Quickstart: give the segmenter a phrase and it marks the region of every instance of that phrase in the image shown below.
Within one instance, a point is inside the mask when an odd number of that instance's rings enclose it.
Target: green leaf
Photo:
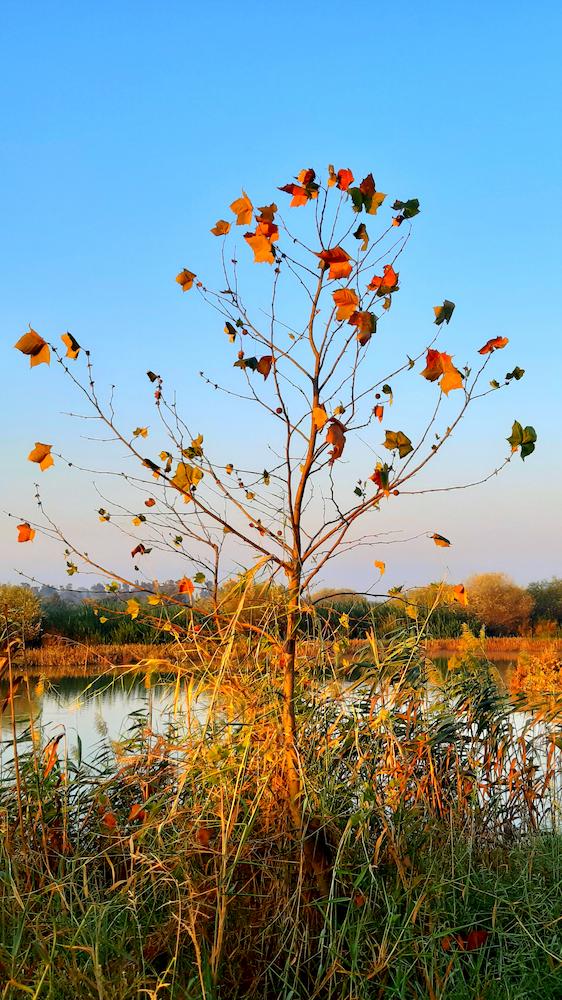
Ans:
[[[393,431],[385,430],[386,439],[383,446],[392,451],[397,450],[401,459],[405,457],[414,450],[410,439],[401,431]]]
[[[240,368],[243,370],[249,369],[252,371],[256,371],[258,364],[258,360],[256,357],[242,358],[235,362],[233,366]]]
[[[511,373],[507,373],[505,377],[507,381],[514,379],[518,381],[525,375],[525,371],[519,367],[517,365]]]
[[[455,308],[455,303],[449,300],[445,299],[442,306],[434,306],[435,320],[435,324],[440,325],[444,322],[449,323]]]
[[[392,206],[392,210],[401,211],[405,219],[411,218],[420,213],[419,200],[420,199],[414,198],[406,201],[396,200]]]
[[[205,575],[203,572],[199,572],[194,575],[193,579],[195,583],[200,584],[204,584],[205,582]]]
[[[536,430],[531,426],[526,426],[524,429],[519,421],[514,421],[511,434],[507,439],[514,453],[519,447],[522,461],[535,450],[535,445],[537,438]]]

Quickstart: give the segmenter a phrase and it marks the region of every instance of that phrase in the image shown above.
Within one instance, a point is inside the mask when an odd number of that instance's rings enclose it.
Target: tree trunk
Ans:
[[[329,849],[324,837],[321,825],[305,817],[303,808],[304,788],[298,757],[298,741],[295,711],[295,683],[298,623],[299,619],[300,577],[296,574],[289,579],[289,599],[285,639],[282,656],[283,672],[283,729],[286,776],[290,815],[297,835],[302,841],[304,856],[311,874],[315,876],[318,889],[321,897],[328,897],[330,892],[332,867]]]

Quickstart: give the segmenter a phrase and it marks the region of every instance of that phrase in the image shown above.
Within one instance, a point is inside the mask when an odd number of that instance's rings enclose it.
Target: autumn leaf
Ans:
[[[391,265],[385,265],[383,269],[383,276],[379,276],[375,275],[371,280],[368,286],[368,290],[376,291],[377,296],[381,297],[398,290],[398,281],[399,275]]]
[[[272,264],[275,259],[273,252],[271,241],[264,235],[260,233],[248,233],[243,237],[254,252],[254,263],[266,262]]]
[[[253,356],[249,357],[239,356],[238,360],[234,364],[233,366],[244,370],[248,369],[252,371],[256,371],[258,366],[258,361],[257,357]]]
[[[148,507],[153,507],[156,503],[155,499],[153,498],[149,498],[144,501],[145,506]]]
[[[479,350],[478,354],[484,355],[492,352],[498,349],[503,349],[507,345],[509,341],[507,337],[502,337],[498,336],[487,341],[485,345]]]
[[[518,421],[514,421],[511,434],[507,439],[513,453],[519,448],[521,456],[523,460],[535,450],[535,445],[537,438],[536,430],[531,426],[523,427]]]
[[[128,817],[129,822],[142,822],[146,819],[147,815],[146,811],[141,803],[133,803],[130,809]]]
[[[219,219],[216,224],[210,231],[213,235],[217,236],[227,235],[231,227],[230,223],[225,220]]]
[[[449,323],[456,304],[449,300],[445,299],[442,306],[436,306],[432,308],[436,317],[434,321],[436,325],[440,325],[444,322]]]
[[[28,522],[24,522],[24,523],[17,525],[18,533],[18,543],[22,543],[34,540],[35,535],[35,531]]]
[[[354,212],[360,212],[364,209],[366,213],[375,215],[378,209],[386,197],[386,195],[380,192],[376,192],[375,184],[372,172],[363,179],[358,187],[349,188],[349,193],[352,199]]]
[[[43,472],[48,468],[54,465],[54,461],[51,452],[52,445],[36,442],[34,448],[28,456],[28,460],[38,464]]]
[[[263,223],[270,222],[268,223],[273,223],[274,217],[278,209],[276,203],[272,203],[267,206],[258,207],[257,211],[260,215],[256,217],[258,222]]]
[[[335,185],[342,191],[346,191],[353,182],[354,178],[350,169],[339,169],[336,175],[333,165],[329,165],[328,169],[329,173],[328,183],[328,187],[331,187]]]
[[[389,488],[390,474],[391,470],[387,463],[382,463],[378,462],[372,475],[368,478],[387,496],[389,495]]]
[[[36,366],[42,363],[50,364],[50,348],[46,341],[32,328],[19,339],[14,346],[17,349],[22,353],[30,357],[30,367]]]
[[[236,216],[236,225],[249,225],[252,219],[253,207],[252,203],[246,193],[243,191],[242,196],[231,203],[230,207],[232,211]]]
[[[357,308],[359,301],[356,292],[348,288],[344,288],[334,291],[332,294],[335,306],[337,307],[336,316],[336,321],[344,321],[350,318]]]
[[[66,356],[71,359],[76,359],[80,351],[80,346],[74,337],[68,331],[61,336],[62,343],[67,347]]]
[[[384,410],[384,406],[381,404],[376,404],[373,410],[374,416],[381,422],[382,422]]]
[[[182,594],[186,593],[190,597],[194,592],[194,585],[191,579],[184,576],[178,583],[178,593]]]
[[[289,207],[297,207],[305,205],[309,200],[317,198],[319,186],[315,181],[315,171],[310,168],[301,171],[297,178],[298,184],[290,183],[278,189],[293,196]]]
[[[117,826],[117,819],[114,813],[108,811],[103,814],[101,821],[106,828],[110,830],[114,830]]]
[[[64,734],[59,734],[47,743],[43,751],[43,777],[46,779],[58,762],[57,746],[63,738]]]
[[[147,548],[140,542],[131,552],[131,557],[134,558],[138,555],[143,555],[151,553],[151,549]]]
[[[146,438],[148,435],[148,427],[137,427],[133,432],[133,437],[137,438],[138,437]]]
[[[354,238],[358,240],[362,240],[361,250],[364,252],[366,251],[369,243],[369,236],[365,224],[361,223],[358,227],[353,233]]]
[[[443,536],[437,533],[434,533],[430,536],[437,546],[445,547],[449,547],[451,544],[450,540]]]
[[[517,365],[511,373],[507,373],[505,377],[507,381],[514,379],[518,381],[525,375],[525,371],[518,366]]]
[[[393,431],[385,430],[386,439],[385,437],[384,447],[392,451],[397,450],[401,459],[405,457],[414,450],[410,439],[401,431]]]
[[[378,560],[374,562],[374,566],[378,569],[381,576],[381,578],[384,574],[386,569],[386,563],[383,561],[378,561]]]
[[[181,491],[187,491],[193,486],[197,486],[203,477],[203,471],[196,466],[192,466],[184,462],[178,463],[174,477],[170,480],[171,484]]]
[[[453,389],[462,388],[463,386],[462,373],[452,364],[452,356],[446,353],[431,349],[429,349],[426,356],[426,367],[420,374],[427,380],[432,382],[440,379],[440,388],[446,394]]]
[[[352,268],[349,255],[341,246],[330,249],[314,254],[320,258],[320,262],[319,266],[324,269],[329,266],[329,280],[348,277],[351,272]]]
[[[313,407],[312,413],[314,425],[317,430],[321,430],[328,421],[328,416],[325,409],[322,405],[318,405]]]
[[[332,449],[330,453],[330,464],[333,464],[336,459],[340,458],[343,452],[345,444],[345,426],[339,421],[332,417],[330,420],[326,438],[326,442],[332,445]]]
[[[349,325],[357,327],[357,339],[361,346],[365,346],[368,342],[373,334],[376,330],[377,319],[374,313],[366,311],[355,311],[349,319]]]
[[[453,602],[459,603],[465,606],[468,604],[468,596],[466,592],[465,588],[463,584],[452,585],[451,592],[451,598]]]
[[[186,291],[192,288],[193,282],[196,276],[194,273],[184,268],[176,277],[176,282],[182,287],[182,291]]]
[[[126,607],[126,613],[134,620],[138,617],[140,610],[140,606],[137,600],[133,599],[128,599]]]
[[[274,356],[270,355],[266,355],[261,357],[258,361],[256,370],[264,377],[264,381],[267,380],[271,370],[272,365],[274,361]]]
[[[234,343],[236,338],[236,329],[230,321],[226,321],[224,328],[224,332],[228,335],[230,343]]]

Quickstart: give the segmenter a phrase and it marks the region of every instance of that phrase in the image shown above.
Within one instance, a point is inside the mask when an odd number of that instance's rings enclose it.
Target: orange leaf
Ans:
[[[40,470],[44,471],[55,464],[51,454],[52,445],[36,442],[34,448],[28,456],[28,460],[40,465]]]
[[[117,819],[114,813],[110,811],[106,811],[103,815],[101,820],[104,826],[111,830],[115,829],[117,825]]]
[[[178,592],[181,594],[186,593],[190,596],[194,593],[194,585],[191,579],[184,576],[178,583]]]
[[[270,355],[267,355],[260,358],[257,364],[257,371],[262,375],[266,381],[268,377],[274,360],[274,357]]]
[[[58,743],[63,739],[63,734],[59,734],[58,736],[48,742],[43,751],[44,764],[43,777],[47,778],[58,761],[57,749]]]
[[[237,217],[236,222],[237,225],[249,225],[252,219],[253,205],[244,190],[242,196],[229,205],[231,209]]]
[[[196,276],[194,273],[184,268],[176,277],[176,282],[182,287],[182,291],[186,291],[191,289],[194,280]]]
[[[294,183],[290,183],[278,189],[293,196],[289,207],[297,207],[304,206],[311,199],[305,188],[300,185]],[[316,192],[312,197],[317,197]]]
[[[257,210],[260,214],[256,217],[258,222],[273,222],[274,216],[277,211],[277,205],[274,203],[272,203],[268,206],[257,207]]]
[[[146,811],[141,803],[134,803],[131,807],[128,818],[130,822],[136,821],[141,822],[145,820],[147,815]]]
[[[321,262],[320,265],[323,268],[329,267],[329,279],[346,278],[351,273],[352,267],[349,254],[341,247],[337,247],[314,254],[319,257]]]
[[[393,269],[392,265],[385,265],[383,269],[383,276],[374,276],[367,287],[370,290],[376,291],[377,296],[381,297],[397,290],[399,274]]]
[[[336,290],[332,293],[335,306],[337,307],[336,318],[337,321],[343,321],[349,319],[356,310],[359,303],[357,294],[351,289],[344,288]]]
[[[453,602],[457,602],[461,604],[466,606],[468,603],[468,597],[465,588],[463,584],[459,584],[453,586],[451,590],[451,594]]]
[[[154,498],[148,498],[148,499],[144,501],[145,506],[149,507],[153,507],[154,506],[156,502]]]
[[[35,530],[31,528],[30,524],[27,522],[18,525],[18,540],[17,538],[18,543],[24,543],[22,542],[32,541],[35,536]]]
[[[221,219],[217,221],[216,225],[209,231],[216,236],[220,236],[225,235],[229,232],[231,227],[229,222]]]
[[[313,408],[312,412],[313,420],[315,426],[317,430],[321,430],[328,421],[328,417],[325,409],[322,405],[318,405]]]
[[[437,546],[445,547],[449,547],[452,543],[447,538],[437,533],[435,533],[430,536]]]
[[[381,422],[382,422],[384,410],[384,406],[381,404],[376,404],[374,408],[373,412],[376,418]]]
[[[73,359],[76,359],[81,348],[75,338],[68,332],[65,332],[60,338],[67,348],[66,357]]]
[[[197,829],[195,833],[195,840],[200,846],[204,848],[208,848],[210,844],[211,836],[211,832],[209,828],[202,826]]]
[[[265,262],[272,264],[275,259],[272,250],[272,246],[271,239],[259,232],[253,233],[247,233],[243,236],[245,240],[254,252],[254,263]]]
[[[379,570],[381,576],[383,576],[385,572],[386,568],[386,566],[385,562],[381,561],[375,561],[374,563],[375,567]]]
[[[349,319],[349,325],[357,327],[357,339],[361,346],[365,346],[368,342],[376,329],[376,318],[373,313],[366,311],[355,311]]]
[[[34,330],[31,329],[21,337],[14,346],[17,350],[30,357],[30,367],[36,366],[42,363],[50,364],[50,348],[46,341]]]
[[[480,349],[478,353],[482,355],[488,354],[497,349],[502,349],[507,345],[509,341],[507,337],[502,337],[498,336],[487,341],[485,345]]]
[[[441,378],[440,385],[441,390],[446,394],[452,389],[462,388],[463,384],[461,374],[453,364],[451,355],[431,349],[429,349],[426,358],[426,367],[420,374],[429,381],[435,381]]]
[[[330,464],[333,464],[336,459],[340,458],[343,452],[345,444],[345,427],[341,422],[334,418],[330,418],[330,423],[327,432],[326,441],[333,446],[330,455]]]

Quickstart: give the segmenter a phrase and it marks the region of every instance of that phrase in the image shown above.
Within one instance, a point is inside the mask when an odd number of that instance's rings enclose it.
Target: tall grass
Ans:
[[[118,745],[103,745],[87,763],[34,730],[16,744],[20,788],[8,769],[0,791],[0,997],[115,1000],[144,997],[178,1000],[271,1000],[404,998],[440,1000],[559,997],[562,986],[560,902],[562,842],[558,834],[559,757],[556,709],[523,721],[496,683],[493,668],[468,640],[453,672],[428,688],[421,636],[403,631],[369,643],[372,667],[356,684],[341,686],[328,653],[319,648],[300,688],[298,710],[300,761],[306,792],[307,829],[297,836],[290,823],[282,761],[278,677],[263,655],[231,658],[226,647],[210,655],[206,677],[179,676],[170,689],[171,715],[167,732],[156,736],[143,718],[133,717],[128,739]]]

